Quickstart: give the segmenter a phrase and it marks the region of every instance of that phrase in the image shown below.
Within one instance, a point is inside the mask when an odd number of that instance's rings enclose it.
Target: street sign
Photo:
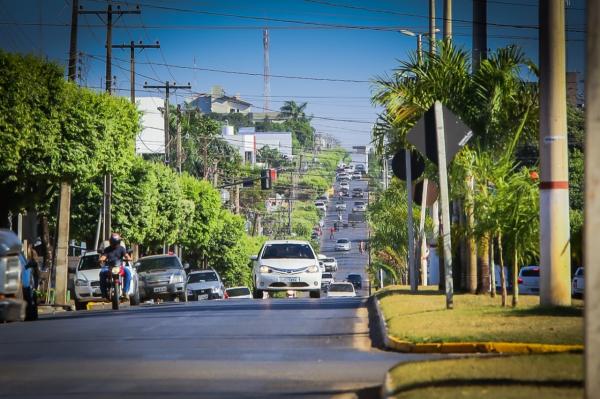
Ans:
[[[435,182],[428,180],[426,193],[425,206],[428,207],[432,206],[437,199],[438,198],[439,190]],[[424,180],[418,182],[414,185],[413,192],[413,198],[416,203],[422,205]]]
[[[392,162],[392,168],[394,175],[398,178],[402,180],[407,180],[406,165],[406,150],[402,149],[393,156]],[[425,164],[424,160],[420,154],[416,151],[411,151],[411,180],[415,180],[419,178],[423,173],[425,168]]]
[[[438,165],[438,153],[436,135],[436,127],[434,107],[433,105],[415,125],[409,132],[406,137],[407,141],[412,144],[424,155],[435,164]],[[456,154],[471,138],[473,134],[472,130],[457,116],[444,106],[442,105],[445,142],[446,163],[448,166]]]

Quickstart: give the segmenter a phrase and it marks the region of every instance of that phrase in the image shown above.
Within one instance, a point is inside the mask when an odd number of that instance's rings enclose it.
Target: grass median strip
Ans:
[[[422,362],[403,363],[391,369],[386,377],[385,396],[401,399],[417,398],[421,399],[428,398],[444,399],[449,398],[485,398],[489,399],[500,398],[507,399],[534,396],[547,399],[552,398],[583,397],[583,356],[579,354],[542,354],[540,355],[526,355],[475,357],[439,360]]]
[[[521,296],[519,308],[501,307],[499,297],[493,298],[483,295],[456,294],[454,298],[455,309],[446,311],[444,297],[433,287],[421,288],[417,294],[412,294],[406,287],[391,287],[377,294],[388,328],[388,334],[398,340],[413,343],[486,342],[505,342],[562,345],[583,345],[583,303],[577,300],[572,307],[540,307],[538,296]]]

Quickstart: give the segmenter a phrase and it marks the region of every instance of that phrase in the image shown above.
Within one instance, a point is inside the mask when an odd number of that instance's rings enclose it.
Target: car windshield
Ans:
[[[294,259],[314,259],[315,257],[309,245],[307,244],[284,244],[270,244],[266,245],[261,259],[293,258]]]
[[[207,272],[205,272],[195,273],[189,274],[187,282],[190,283],[196,283],[204,281],[218,281],[218,277],[216,273],[211,271]]]
[[[99,256],[100,255],[96,254],[95,255],[91,255],[82,257],[79,264],[78,270],[86,270],[99,269],[100,267],[98,261],[99,263]]]
[[[362,279],[360,275],[352,274],[350,275],[348,275],[347,280],[352,281],[361,281],[361,279]]]
[[[182,267],[177,258],[173,256],[166,256],[164,257],[160,257],[144,259],[140,259],[136,264],[138,272],[145,272],[153,270],[162,269],[181,269]]]
[[[322,273],[322,278],[327,279],[332,279],[333,277],[331,273]]]
[[[539,268],[535,268],[537,269],[522,269],[521,272],[521,277],[539,277],[540,273]]]
[[[231,288],[226,290],[227,293],[230,298],[232,297],[245,296],[250,295],[250,291],[249,288],[245,287],[240,287],[242,288]]]
[[[335,261],[335,259],[333,258],[327,258],[323,260],[326,263],[334,263]]]
[[[364,205],[364,202],[355,202],[354,205],[356,206],[360,206]]]
[[[343,284],[333,283],[328,287],[329,292],[353,292],[353,286],[350,284]]]
[[[342,244],[349,243],[349,240],[347,239],[339,239],[337,242],[337,243]]]

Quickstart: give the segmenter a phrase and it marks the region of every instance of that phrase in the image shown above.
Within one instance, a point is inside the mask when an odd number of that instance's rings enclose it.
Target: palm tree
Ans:
[[[515,46],[497,50],[488,60],[482,61],[480,68],[474,75],[470,74],[469,54],[462,50],[454,48],[451,43],[441,43],[438,54],[428,54],[421,63],[413,55],[409,61],[402,63],[392,77],[376,79],[377,88],[372,102],[384,106],[384,112],[373,132],[374,142],[380,144],[387,141],[395,148],[406,147],[405,136],[420,117],[437,99],[457,114],[475,131],[475,137],[469,145],[479,152],[489,152],[492,158],[511,148],[511,155],[516,144],[514,138],[530,138],[536,130],[537,87],[523,81],[519,73],[524,67],[536,73],[535,68]],[[452,180],[465,182],[451,186],[454,199],[463,199],[463,212],[467,215],[466,238],[474,239],[478,213],[474,195],[478,185],[485,191],[489,181],[475,174],[472,154],[462,151],[457,157],[451,169]],[[474,277],[468,280],[467,289],[474,292],[479,284],[479,292],[487,292],[487,277],[489,273],[488,255],[490,236],[489,231],[479,237],[480,261],[478,274],[475,260],[476,245],[469,245],[470,250],[467,275]],[[481,277],[477,285],[477,274]],[[390,128],[384,129],[386,123]]]
[[[286,101],[280,109],[281,115],[295,121],[300,120],[306,120],[305,110],[307,106],[307,101],[301,104],[297,104],[295,101],[291,100],[292,101]]]

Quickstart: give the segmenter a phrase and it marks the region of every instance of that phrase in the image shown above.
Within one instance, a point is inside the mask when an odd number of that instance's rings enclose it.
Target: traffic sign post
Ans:
[[[440,188],[441,210],[442,216],[443,248],[444,258],[446,305],[447,309],[453,309],[453,290],[452,267],[451,240],[451,229],[449,211],[448,178],[447,173],[446,146],[444,133],[444,122],[442,104],[437,100],[434,105],[435,109],[435,122],[437,145]]]
[[[418,277],[416,271],[414,255],[415,255],[414,240],[413,217],[412,179],[411,172],[411,153],[409,149],[405,149],[406,182],[408,199],[408,208],[407,206],[408,214],[408,256],[409,272],[411,291],[416,293],[418,286]]]
[[[440,200],[442,221],[445,291],[447,309],[453,309],[453,288],[451,242],[451,229],[449,209],[448,178],[447,167],[457,152],[466,144],[473,134],[472,130],[438,101],[431,107],[409,132],[406,137],[407,141],[413,145],[439,168]]]

